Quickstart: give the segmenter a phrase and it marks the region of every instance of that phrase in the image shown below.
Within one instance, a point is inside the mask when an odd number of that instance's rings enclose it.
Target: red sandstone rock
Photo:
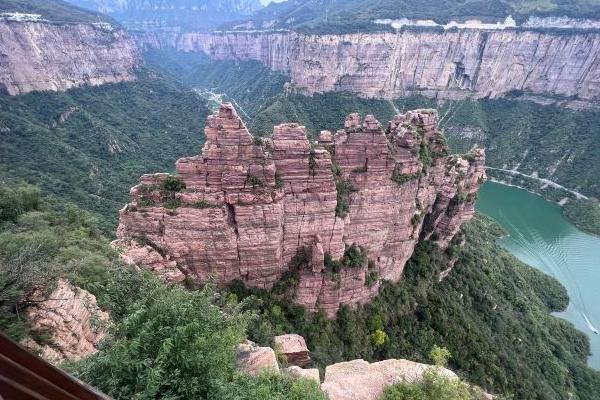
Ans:
[[[52,362],[74,361],[97,352],[97,345],[106,335],[109,316],[97,306],[95,296],[84,290],[73,286],[65,280],[59,279],[55,288],[49,296],[45,296],[42,290],[37,290],[29,298],[33,305],[27,309],[28,318],[32,325],[33,330],[50,333],[51,345],[37,343],[31,338],[26,338],[22,343],[27,347],[39,353],[41,357]]]
[[[274,339],[276,349],[280,350],[289,364],[304,367],[310,360],[309,351],[303,337],[296,334],[283,334],[285,335],[276,336]]]
[[[263,371],[268,370],[279,372],[279,367],[275,352],[271,347],[261,347],[250,341],[246,341],[238,346],[236,357],[236,367],[239,372],[251,375],[256,375]]]
[[[321,389],[326,392],[330,400],[377,400],[383,393],[385,386],[400,382],[413,382],[420,381],[423,377],[424,372],[433,367],[428,365],[402,359],[398,360],[392,359],[371,363],[359,359],[351,361],[334,364],[327,367]],[[455,373],[445,368],[439,368],[440,375],[445,377],[458,379]]]
[[[311,146],[303,126],[288,124],[275,125],[272,137],[261,141],[254,140],[230,103],[223,103],[218,113],[209,117],[205,129],[206,141],[201,154],[177,160],[177,172],[187,186],[184,192],[166,194],[159,188],[167,174],[144,175],[131,191],[132,203],[121,209],[117,243],[124,249],[123,257],[128,261],[155,271],[170,281],[182,281],[185,276],[191,281],[202,282],[214,274],[222,286],[238,278],[250,287],[269,288],[289,269],[290,261],[304,248],[308,249],[305,264],[296,272],[299,281],[291,294],[296,302],[311,310],[322,309],[332,318],[341,304],[356,305],[367,301],[378,293],[381,280],[399,280],[417,242],[422,239],[433,239],[442,249],[448,246],[464,222],[473,217],[476,192],[485,179],[483,150],[477,149],[465,156],[448,156],[444,139],[437,131],[438,115],[435,110],[415,110],[394,117],[385,131],[372,115],[362,121],[359,114],[349,114],[342,130],[335,133],[321,132],[317,147]],[[325,255],[334,259],[343,258],[345,248],[353,244],[362,246],[370,263],[336,272],[324,267]],[[349,188],[340,201],[347,202],[347,212],[335,214],[340,186]],[[175,209],[165,208],[168,202],[178,205]]]

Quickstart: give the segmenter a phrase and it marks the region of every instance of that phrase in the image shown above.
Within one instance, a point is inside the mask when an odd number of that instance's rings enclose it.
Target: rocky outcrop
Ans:
[[[277,336],[274,338],[275,348],[281,352],[283,356],[285,356],[287,363],[299,367],[303,367],[310,362],[309,350],[303,337],[297,334],[286,334]]]
[[[75,287],[63,279],[59,279],[55,288],[48,297],[42,290],[37,290],[27,299],[31,305],[27,310],[28,318],[32,326],[32,330],[40,335],[48,335],[42,344],[31,337],[26,339],[23,344],[32,350],[37,352],[45,359],[53,362],[74,361],[92,354],[96,352],[98,343],[106,336],[109,319],[109,315],[97,306],[95,296],[82,289]]]
[[[327,393],[329,400],[377,400],[382,394],[386,386],[401,382],[411,383],[421,381],[425,372],[433,366],[402,359],[391,359],[378,362],[370,363],[361,359],[338,363],[326,367],[324,380],[321,386],[322,390]],[[454,372],[444,368],[438,368],[440,376],[459,379]]]
[[[145,175],[131,191],[132,202],[121,210],[116,245],[121,247],[125,258],[141,267],[157,271],[170,281],[204,282],[213,275],[222,286],[239,279],[249,287],[270,288],[280,280],[295,301],[311,310],[321,309],[333,317],[341,304],[354,305],[365,302],[377,294],[381,280],[399,281],[406,263],[420,239],[431,239],[444,248],[449,245],[463,222],[473,217],[476,192],[485,179],[483,150],[477,149],[465,156],[448,155],[444,137],[437,130],[438,116],[436,110],[416,110],[394,117],[385,130],[374,117],[351,114],[346,120],[343,128],[335,133],[323,132],[318,143],[312,146],[303,127],[293,123],[278,125],[269,139],[252,137],[230,103],[224,103],[216,114],[209,117],[205,128],[206,140],[202,154],[177,160],[178,180],[165,174]]]
[[[279,372],[279,367],[275,351],[269,347],[261,347],[250,341],[246,341],[238,346],[236,357],[236,368],[239,372],[251,375],[256,375],[264,371],[268,371]]]
[[[251,33],[235,32],[209,34],[193,33],[162,35],[143,34],[137,37],[144,46],[173,48],[187,52],[203,52],[216,60],[259,61],[269,68],[289,74],[292,86],[299,92],[308,94],[335,91],[353,92],[366,97],[394,98],[416,93],[446,99],[496,97],[515,91],[576,104],[600,100],[600,32],[586,32],[552,33],[530,30],[512,30],[492,31],[480,29],[446,30],[405,30],[394,33],[361,33],[337,35],[309,35],[292,32]]]
[[[130,81],[136,79],[135,70],[141,62],[136,44],[123,30],[115,29],[105,24],[98,26],[91,24],[63,24],[47,22],[15,21],[0,20],[0,93],[15,95],[36,91],[62,91],[78,86]]]
[[[286,368],[283,372],[288,375],[295,378],[303,378],[310,379],[314,380],[320,384],[320,377],[319,370],[316,368],[304,369],[294,365]]]
[[[319,383],[321,388],[330,400],[375,400],[381,397],[386,386],[402,382],[409,383],[417,383],[424,379],[426,371],[434,369],[437,376],[452,379],[460,379],[454,372],[445,368],[411,361],[403,359],[389,359],[372,363],[359,359],[334,364],[326,367],[324,380],[321,384],[319,369],[304,369],[294,365],[280,370],[274,349],[267,347],[261,347],[248,340],[239,345],[237,353],[237,370],[242,373],[256,375],[266,371],[285,374],[294,378],[312,379]],[[285,343],[291,339],[298,340],[305,346],[305,342],[303,336],[287,334],[274,339],[276,346],[282,342],[282,337],[286,337]],[[474,387],[477,393],[481,394],[482,399],[490,400],[494,397]]]

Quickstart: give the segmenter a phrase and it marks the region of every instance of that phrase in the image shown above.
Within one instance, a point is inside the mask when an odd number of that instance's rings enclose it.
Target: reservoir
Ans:
[[[600,238],[585,233],[579,230],[563,217],[559,206],[524,190],[488,181],[480,190],[476,206],[478,211],[495,219],[507,231],[508,236],[499,241],[500,245],[524,262],[554,277],[566,287],[570,298],[570,303],[566,311],[555,314],[569,321],[590,338],[592,355],[589,359],[589,365],[600,371],[600,335],[596,334],[600,328]]]

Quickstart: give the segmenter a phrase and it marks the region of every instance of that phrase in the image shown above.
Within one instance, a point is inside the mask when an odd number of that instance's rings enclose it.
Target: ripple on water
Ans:
[[[557,315],[570,321],[590,338],[592,354],[589,360],[589,365],[600,371],[600,335],[594,334],[600,325],[600,286],[600,239],[578,230],[563,217],[559,206],[544,200],[538,196],[520,189],[488,181],[480,190],[477,210],[495,219],[508,232],[508,236],[500,240],[500,244],[517,257],[526,263],[556,278],[566,287],[570,297],[569,308]]]

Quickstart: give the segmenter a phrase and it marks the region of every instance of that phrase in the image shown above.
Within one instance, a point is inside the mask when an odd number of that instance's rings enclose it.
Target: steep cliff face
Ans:
[[[16,95],[38,90],[63,91],[71,87],[128,81],[135,80],[135,70],[140,62],[139,52],[135,43],[123,30],[113,29],[110,25],[102,24],[98,25],[83,23],[62,24],[47,22],[19,21],[0,20],[0,93]]]
[[[546,97],[560,97],[589,102],[600,99],[600,33],[568,33],[564,34],[517,30],[492,31],[466,29],[442,31],[402,31],[395,33],[349,34],[341,35],[307,35],[290,32],[268,33],[240,33],[202,34],[194,33],[160,36],[140,36],[139,40],[146,46],[165,46],[188,52],[193,51],[205,52],[215,60],[257,60],[274,70],[283,71],[290,75],[292,84],[299,92],[308,94],[332,91],[355,92],[364,97],[394,98],[412,93],[451,99],[470,97],[498,97],[515,90]]]
[[[131,189],[132,202],[121,211],[117,245],[123,247],[125,260],[151,269],[173,281],[203,282],[214,274],[222,285],[237,279],[252,287],[270,288],[283,277],[290,285],[295,301],[311,310],[323,309],[332,317],[341,304],[358,304],[377,294],[381,280],[400,280],[405,265],[420,238],[430,238],[443,247],[448,246],[463,222],[472,217],[476,191],[485,179],[483,150],[475,150],[467,156],[448,156],[444,138],[437,130],[438,116],[435,110],[416,110],[394,117],[385,131],[374,117],[368,115],[363,122],[358,114],[349,115],[342,130],[335,133],[323,131],[316,146],[311,146],[304,128],[295,124],[277,125],[270,139],[253,138],[230,104],[224,103],[217,114],[209,117],[205,128],[206,142],[201,155],[177,160],[177,171],[186,188],[166,174],[143,175],[140,184]]]

